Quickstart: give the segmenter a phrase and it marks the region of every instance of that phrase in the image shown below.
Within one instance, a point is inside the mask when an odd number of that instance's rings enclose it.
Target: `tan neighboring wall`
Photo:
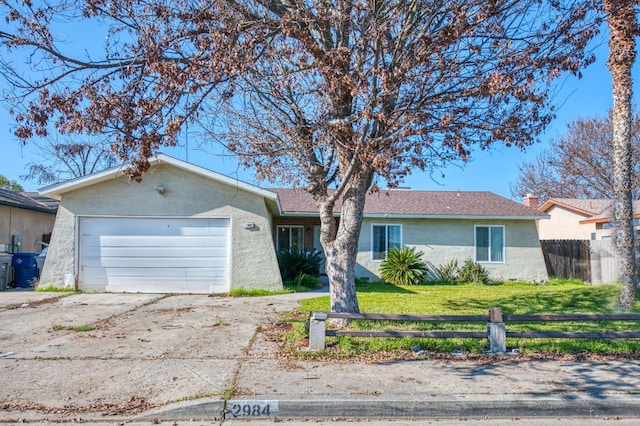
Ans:
[[[202,217],[231,217],[231,289],[244,288],[282,289],[282,284],[275,255],[269,211],[262,196],[191,173],[186,173],[170,165],[159,164],[146,173],[141,183],[131,182],[123,176],[82,188],[63,194],[51,240],[51,244],[41,281],[47,285],[63,285],[65,274],[77,274],[77,241],[74,237],[79,216]],[[243,224],[250,222],[256,224],[252,229],[245,229]],[[157,185],[166,189],[162,196],[156,190]]]
[[[586,240],[591,239],[591,233],[596,231],[596,224],[579,224],[580,221],[588,218],[588,216],[578,213],[562,206],[554,205],[546,211],[550,218],[546,220],[540,220],[538,225],[539,227],[539,236],[541,240],[570,239]]]
[[[421,219],[381,220],[366,219],[362,227],[356,271],[356,277],[367,277],[371,279],[379,279],[379,271],[380,261],[372,261],[371,246],[371,224],[402,224],[403,245],[416,248],[424,253],[423,259],[436,267],[456,258],[460,267],[467,258],[474,259],[474,225],[501,225],[505,227],[506,246],[504,263],[481,263],[489,271],[491,278],[497,280],[546,280],[548,277],[534,220],[467,220]]]
[[[33,252],[38,253],[42,251],[42,246],[41,242],[43,234],[51,233],[54,226],[55,218],[55,214],[41,212],[6,206],[0,206],[0,244],[10,244],[13,235],[20,235],[22,239],[22,252]]]

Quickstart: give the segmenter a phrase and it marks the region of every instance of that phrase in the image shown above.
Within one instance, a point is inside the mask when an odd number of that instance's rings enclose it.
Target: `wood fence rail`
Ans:
[[[496,354],[504,353],[506,349],[506,338],[569,338],[636,339],[640,338],[640,331],[582,332],[557,331],[541,332],[536,331],[518,332],[507,332],[505,322],[568,322],[601,321],[640,321],[640,314],[625,313],[617,314],[548,314],[534,315],[502,314],[501,308],[490,308],[486,315],[404,315],[382,314],[362,314],[323,312],[312,312],[310,316],[309,349],[316,350],[323,350],[326,346],[326,337],[344,336],[361,337],[394,337],[453,338],[487,338],[489,346],[489,353]],[[327,329],[326,324],[327,319],[376,320],[437,323],[442,322],[487,322],[487,332],[459,331],[425,331],[387,330],[383,331],[369,330],[343,330]]]

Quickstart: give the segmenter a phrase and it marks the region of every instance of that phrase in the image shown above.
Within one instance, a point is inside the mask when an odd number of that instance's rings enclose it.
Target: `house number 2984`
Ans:
[[[268,417],[276,415],[278,412],[278,405],[277,401],[261,401],[239,400],[234,401],[228,401],[226,413],[227,414],[233,417]]]

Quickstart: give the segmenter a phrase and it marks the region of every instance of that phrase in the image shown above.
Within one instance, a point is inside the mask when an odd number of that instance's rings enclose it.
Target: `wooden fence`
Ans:
[[[618,266],[618,256],[614,241],[609,239],[601,240],[541,240],[540,242],[547,270],[549,277],[564,279],[578,279],[592,284],[613,283],[619,279]],[[636,264],[640,265],[640,250],[637,250]]]
[[[590,332],[560,331],[527,331],[523,332],[507,331],[505,322],[551,322],[555,321],[572,322],[599,321],[640,321],[640,314],[623,313],[619,314],[556,314],[530,315],[502,314],[501,308],[489,308],[487,315],[407,315],[339,313],[329,312],[312,312],[310,317],[309,338],[309,350],[324,350],[326,345],[326,337],[337,336],[368,337],[394,337],[451,338],[477,338],[488,339],[489,354],[500,354],[506,352],[506,338],[568,338],[597,339],[640,339],[640,331]],[[410,330],[373,330],[327,329],[326,321],[331,318],[353,320],[376,320],[439,323],[462,322],[468,323],[479,322],[487,323],[487,332],[471,331],[440,331]]]
[[[592,282],[591,275],[591,261],[590,240],[541,240],[540,242],[547,270],[549,277],[564,279],[579,279],[585,282]]]

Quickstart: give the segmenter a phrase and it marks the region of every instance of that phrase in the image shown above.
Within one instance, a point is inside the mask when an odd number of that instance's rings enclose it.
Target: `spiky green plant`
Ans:
[[[489,275],[489,271],[480,264],[474,262],[468,257],[463,264],[459,271],[458,277],[458,281],[462,283],[489,284],[491,281]]]
[[[447,283],[456,283],[458,279],[459,269],[457,259],[453,258],[447,262],[437,267],[436,270],[438,274],[441,281]]]
[[[316,250],[308,252],[297,249],[291,249],[289,250],[281,250],[277,252],[277,258],[281,274],[283,281],[287,281],[296,279],[302,274],[314,276],[319,276],[319,268],[322,260],[320,252]]]
[[[423,252],[416,251],[415,247],[405,247],[403,248],[393,248],[388,251],[386,259],[380,264],[380,274],[382,279],[387,282],[394,285],[417,285],[424,282],[427,271],[427,264],[422,260]]]

